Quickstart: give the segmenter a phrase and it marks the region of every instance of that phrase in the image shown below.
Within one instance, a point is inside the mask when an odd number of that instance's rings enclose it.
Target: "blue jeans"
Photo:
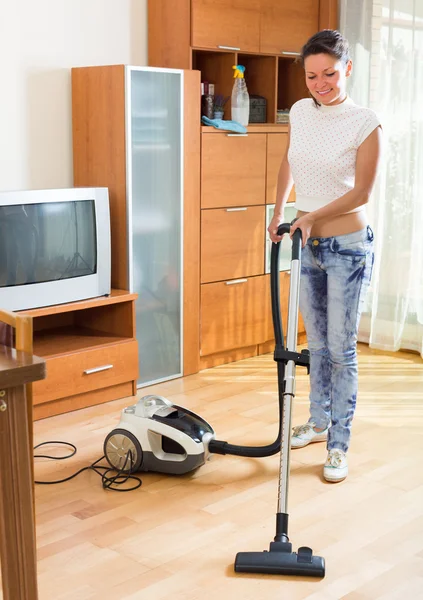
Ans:
[[[373,231],[368,227],[355,233],[325,238],[310,238],[302,251],[300,294],[300,310],[304,321],[310,353],[310,420],[318,429],[329,427],[327,449],[337,448],[347,452],[351,435],[351,427],[356,405],[358,386],[358,370],[356,348],[359,321],[364,300],[371,278],[374,257],[373,248]]]

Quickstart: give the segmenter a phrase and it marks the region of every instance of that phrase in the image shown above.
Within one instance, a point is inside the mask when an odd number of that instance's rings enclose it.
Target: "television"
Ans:
[[[16,311],[72,302],[111,294],[111,244],[108,188],[71,188],[66,189],[55,189],[0,192],[0,309]]]

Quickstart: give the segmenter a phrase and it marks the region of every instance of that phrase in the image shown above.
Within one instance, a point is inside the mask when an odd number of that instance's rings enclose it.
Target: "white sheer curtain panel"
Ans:
[[[392,351],[407,349],[418,351],[423,357],[423,0],[340,0],[340,30],[349,41],[354,65],[349,93],[355,102],[372,107],[380,116],[383,124],[384,152],[377,183],[368,207],[369,218],[375,233],[375,247],[376,253],[372,284],[360,326],[360,340],[368,342],[371,347]]]

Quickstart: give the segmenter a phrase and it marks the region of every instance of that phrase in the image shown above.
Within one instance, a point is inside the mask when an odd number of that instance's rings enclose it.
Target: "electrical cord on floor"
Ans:
[[[99,459],[90,465],[81,469],[70,476],[60,480],[48,481],[35,481],[35,484],[46,485],[52,485],[66,482],[74,478],[81,473],[87,470],[92,470],[101,476],[103,489],[108,489],[112,491],[125,492],[136,490],[142,485],[142,480],[129,472],[125,472],[125,468],[129,460],[132,464],[132,452],[128,450],[122,469],[119,470],[97,464],[106,457],[104,455]],[[64,460],[70,458],[76,454],[77,450],[76,446],[68,442],[56,441],[51,441],[38,444],[34,447],[34,451],[43,446],[56,444],[66,446],[72,449],[71,453],[64,456],[54,456],[39,454],[34,454],[34,458],[42,458],[50,460]],[[121,486],[130,480],[135,480],[136,484],[129,488],[122,489],[112,486]],[[112,472],[116,472],[116,475],[108,476]]]

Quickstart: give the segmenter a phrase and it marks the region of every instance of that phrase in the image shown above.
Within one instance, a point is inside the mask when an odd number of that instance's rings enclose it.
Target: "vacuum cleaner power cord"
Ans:
[[[122,469],[118,471],[108,466],[103,466],[98,464],[106,457],[104,455],[99,459],[90,465],[82,468],[75,473],[63,479],[50,481],[43,481],[35,480],[35,484],[44,485],[52,485],[66,482],[71,480],[86,470],[92,470],[101,476],[103,489],[121,492],[126,492],[138,489],[142,484],[142,480],[138,477],[133,475],[129,472],[124,472],[129,460],[132,464],[132,454],[130,450],[126,456]],[[68,447],[72,449],[70,453],[64,456],[54,456],[42,454],[34,454],[34,458],[53,460],[65,460],[70,458],[76,454],[77,450],[76,446],[68,442],[58,441],[43,442],[35,446],[34,450],[44,446],[60,445]],[[131,487],[120,488],[115,486],[121,486],[131,480],[137,482]],[[110,475],[113,471],[116,475]]]

